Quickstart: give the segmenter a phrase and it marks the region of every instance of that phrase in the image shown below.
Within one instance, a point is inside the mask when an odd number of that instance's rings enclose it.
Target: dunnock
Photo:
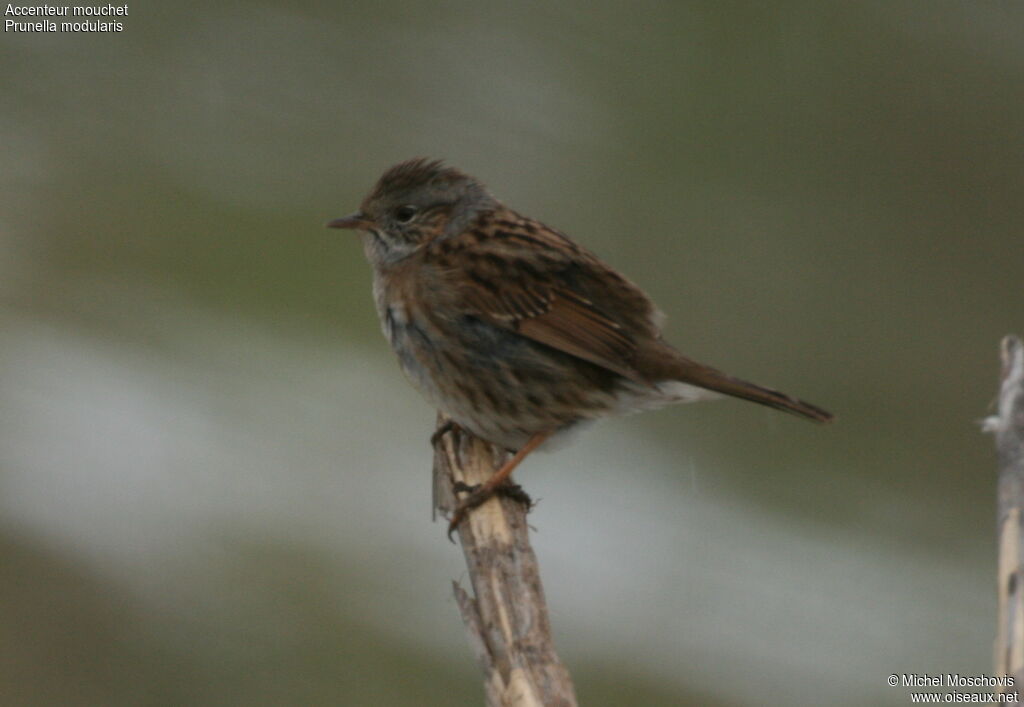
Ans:
[[[642,290],[564,234],[501,204],[477,180],[436,160],[414,159],[389,168],[354,214],[329,222],[331,228],[357,229],[373,271],[373,293],[383,329],[408,377],[437,408],[478,437],[517,453],[488,481],[463,498],[451,519],[450,533],[469,510],[493,494],[525,456],[550,438],[594,418],[730,395],[822,422],[833,417],[823,409],[771,389],[740,380],[684,356],[661,338],[662,315]]]

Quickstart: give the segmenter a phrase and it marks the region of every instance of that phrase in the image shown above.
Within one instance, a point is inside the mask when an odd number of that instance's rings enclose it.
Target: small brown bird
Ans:
[[[552,437],[595,418],[647,410],[668,404],[734,396],[825,423],[833,417],[827,411],[782,393],[732,377],[681,355],[660,336],[664,317],[642,290],[561,232],[503,206],[479,181],[438,161],[414,159],[389,168],[354,214],[329,222],[328,227],[358,230],[373,272],[373,293],[383,329],[408,377],[433,404],[474,435],[516,453],[490,480],[462,499],[450,522],[450,533],[471,509],[493,494],[525,456]]]

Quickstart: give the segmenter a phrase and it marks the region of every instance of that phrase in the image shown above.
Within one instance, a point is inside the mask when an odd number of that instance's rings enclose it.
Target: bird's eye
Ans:
[[[407,223],[412,220],[417,212],[417,207],[410,205],[405,205],[397,208],[394,213],[396,220],[402,223]]]

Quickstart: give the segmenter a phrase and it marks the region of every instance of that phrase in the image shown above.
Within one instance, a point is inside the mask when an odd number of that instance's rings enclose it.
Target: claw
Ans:
[[[430,438],[430,442],[431,446],[436,446],[441,439],[446,433],[455,431],[460,429],[457,423],[450,419],[449,419],[436,429]]]
[[[533,505],[533,501],[520,485],[508,481],[495,488],[491,489],[482,484],[470,485],[458,480],[453,485],[453,492],[458,493],[466,493],[470,494],[458,502],[449,523],[447,534],[450,541],[454,542],[452,535],[462,521],[466,518],[469,511],[480,505],[493,496],[500,495],[517,501],[525,505],[528,511]]]
[[[479,497],[479,492],[482,485],[478,484],[471,485],[459,480],[454,483],[452,488],[455,494],[464,493],[468,493],[468,496],[458,501],[449,523],[447,534],[449,540],[454,543],[453,534],[459,525],[465,518],[469,510],[475,507],[484,501],[487,497]]]
[[[509,481],[504,484],[495,490],[495,494],[517,501],[525,506],[529,510],[534,506],[534,502],[527,492],[523,489],[521,485]]]
[[[453,493],[472,493],[480,488],[480,484],[476,484],[470,485],[460,480],[453,483]]]
[[[453,536],[453,534],[462,520],[464,515],[457,509],[448,525],[447,536],[450,542],[455,543]]]

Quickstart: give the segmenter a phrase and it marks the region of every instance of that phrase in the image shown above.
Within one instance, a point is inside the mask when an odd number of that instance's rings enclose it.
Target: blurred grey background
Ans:
[[[534,456],[517,477],[541,503],[532,516],[557,642],[585,705],[906,705],[909,690],[885,685],[889,673],[989,673],[994,625],[993,450],[976,426],[996,392],[999,337],[1023,329],[1024,9],[1019,2],[699,3],[300,2],[132,4],[121,34],[3,34],[0,62],[0,703],[15,705],[467,705],[482,702],[480,680],[450,593],[450,579],[466,579],[460,554],[430,517],[429,439],[434,413],[403,380],[371,309],[369,270],[354,239],[322,224],[353,209],[384,167],[414,155],[441,157],[483,179],[507,203],[567,231],[645,287],[669,315],[667,337],[690,355],[838,412],[838,423],[825,428],[735,401],[680,407],[601,424],[558,453]]]

